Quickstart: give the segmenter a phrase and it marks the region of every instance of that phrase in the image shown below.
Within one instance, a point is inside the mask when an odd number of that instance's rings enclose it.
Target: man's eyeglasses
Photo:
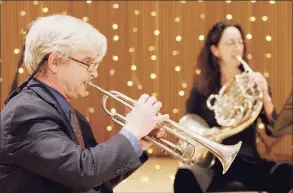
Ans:
[[[81,64],[85,65],[87,67],[87,71],[90,72],[97,69],[99,65],[98,63],[94,63],[90,64],[86,63],[71,57],[67,57],[70,59]]]

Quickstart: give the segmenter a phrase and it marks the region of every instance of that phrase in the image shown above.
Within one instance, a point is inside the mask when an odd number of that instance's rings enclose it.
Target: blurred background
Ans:
[[[4,101],[9,93],[14,76],[18,72],[18,84],[22,83],[28,76],[24,66],[17,66],[22,46],[25,39],[27,25],[38,17],[57,13],[75,16],[91,24],[104,34],[108,39],[108,51],[98,70],[99,76],[94,82],[106,90],[115,90],[123,93],[136,100],[142,93],[154,94],[163,104],[161,112],[169,114],[174,121],[178,122],[185,112],[185,103],[192,86],[193,75],[200,76],[200,71],[196,69],[196,59],[209,28],[218,21],[227,21],[241,24],[245,31],[248,51],[247,55],[249,64],[253,70],[263,73],[272,88],[273,102],[278,113],[292,90],[292,1],[201,1],[196,1],[1,1],[1,74],[0,78],[1,94],[1,110],[4,105]],[[171,192],[175,171],[180,164],[154,146],[148,151],[152,159],[132,176],[117,187],[115,192],[136,192],[140,191]],[[92,126],[97,141],[101,142],[107,140],[121,129],[104,112],[101,105],[102,94],[92,88],[90,96],[73,102],[74,106],[86,116]],[[258,149],[262,156],[271,159],[286,161],[292,161],[292,136],[286,136],[275,139],[266,136],[264,132],[264,125],[260,122],[259,127]],[[124,107],[110,100],[107,107],[115,112],[124,113]],[[169,135],[170,141],[174,140]]]

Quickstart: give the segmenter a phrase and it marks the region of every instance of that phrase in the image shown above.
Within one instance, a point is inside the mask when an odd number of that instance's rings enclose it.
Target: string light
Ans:
[[[231,20],[233,18],[231,14],[227,14],[226,17],[226,19]]]
[[[15,49],[14,50],[14,54],[17,54],[15,55],[19,54],[20,50],[17,48]]]
[[[256,3],[256,0],[251,0],[251,3]]]
[[[118,35],[114,35],[113,38],[114,41],[118,41],[119,40],[119,36]]]
[[[25,16],[26,14],[26,12],[24,11],[20,11],[20,16]]]
[[[131,68],[132,71],[135,71],[137,69],[136,65],[132,65]]]
[[[182,38],[179,34],[177,37],[176,35],[176,41],[178,41],[178,42],[182,40]]]
[[[180,111],[176,108],[175,108],[171,111],[175,114],[176,114]]]
[[[88,109],[89,113],[94,113],[95,111],[93,107],[89,107]]]
[[[113,4],[113,8],[116,9],[120,8],[119,7],[119,4]]]
[[[140,13],[140,11],[138,10],[134,10],[134,14],[137,15],[141,14]]]
[[[49,9],[46,7],[45,7],[41,10],[45,13],[47,13]]]
[[[250,54],[248,54],[247,57],[250,61],[252,59],[252,55]]]
[[[258,125],[259,129],[263,129],[264,128],[264,124],[262,123],[261,123]]]
[[[180,17],[175,17],[175,22],[178,22],[176,23],[180,22]]]
[[[143,86],[141,85],[139,85],[137,86],[138,90],[142,90],[143,88]]]
[[[109,73],[111,75],[109,76],[114,76],[115,72],[114,68],[113,70],[112,68]]]
[[[114,30],[118,29],[118,24],[113,24],[112,27]]]
[[[231,0],[226,0],[226,3],[231,3]]]
[[[200,14],[200,19],[205,19],[205,14]]]
[[[269,77],[269,73],[268,72],[264,72],[264,77],[267,78]]]
[[[112,131],[112,126],[107,126],[106,130],[107,128],[107,131]]]
[[[275,4],[275,0],[270,0],[269,3],[271,4]]]
[[[201,74],[201,70],[197,69],[196,68],[195,72],[198,76],[199,75]]]
[[[84,18],[83,16],[83,21],[86,22],[90,21],[89,20],[89,18],[85,16]]]
[[[89,4],[93,2],[91,0],[87,0],[86,3]]]
[[[18,70],[18,73],[21,74],[25,71],[24,70],[21,66]]]
[[[183,4],[185,4],[187,2],[185,1],[179,1]]]
[[[113,113],[116,113],[116,109],[115,108],[111,108],[110,112],[111,110],[111,113],[115,114]]]
[[[137,27],[133,27],[133,32],[137,32],[138,30],[138,28]]]
[[[114,61],[118,61],[119,57],[115,55],[112,57]]]
[[[266,38],[267,41],[271,41],[272,39],[273,38],[269,35],[267,35]]]
[[[156,55],[152,55],[151,58],[151,60],[156,60]]]
[[[181,69],[181,67],[180,66],[176,66],[175,69],[175,71],[179,72]]]
[[[151,16],[156,16],[156,12],[154,11],[152,11],[151,14]]]
[[[155,49],[155,47],[153,46],[149,46],[149,51],[154,51]]]
[[[246,37],[248,39],[252,39],[252,35],[251,34],[247,34]]]
[[[204,35],[200,35],[199,38],[200,41],[203,41],[204,39]]]
[[[180,90],[179,93],[180,96],[184,96],[185,92],[182,90]]]
[[[148,151],[149,154],[152,154],[153,153],[153,149],[151,148],[149,148]]]
[[[180,85],[184,88],[187,88],[187,83],[184,82]]]
[[[132,53],[136,50],[132,47],[130,49],[129,47],[129,52]]]
[[[38,1],[33,1],[34,6],[35,5],[38,5]]]
[[[152,73],[150,76],[151,79],[156,79],[156,77],[157,77],[155,73]]]
[[[173,50],[172,53],[173,57],[174,56],[178,55],[179,51],[177,50]]]
[[[268,17],[267,16],[263,16],[262,19],[263,21],[267,21],[268,19]]]
[[[255,22],[256,20],[257,19],[253,16],[252,16],[249,18],[251,22]]]
[[[270,53],[266,53],[265,56],[267,58],[271,58],[271,54]]]
[[[133,86],[133,82],[132,81],[128,81],[127,84],[129,86]]]
[[[154,35],[159,35],[160,33],[160,31],[159,30],[155,30],[154,33]]]

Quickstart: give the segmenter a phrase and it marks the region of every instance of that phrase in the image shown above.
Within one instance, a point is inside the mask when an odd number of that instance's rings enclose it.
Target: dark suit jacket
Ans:
[[[95,140],[89,124],[85,117],[78,112],[77,113],[85,143],[86,149],[82,149],[77,145],[78,141],[70,124],[65,114],[53,95],[44,87],[35,80],[31,80],[21,93],[12,98],[3,109],[1,113],[0,146],[0,193],[69,193],[92,192],[111,193],[113,188],[120,182],[126,178],[148,159],[146,152],[139,158],[128,139],[121,134],[118,134],[107,141],[103,143],[97,144]]]

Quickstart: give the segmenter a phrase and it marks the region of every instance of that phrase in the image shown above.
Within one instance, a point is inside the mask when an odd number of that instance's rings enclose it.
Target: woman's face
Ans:
[[[237,54],[243,57],[244,49],[244,41],[239,30],[235,27],[232,26],[228,27],[223,31],[222,36],[217,47],[213,45],[211,48],[211,50],[214,56],[215,56],[219,59],[219,63],[220,65],[224,65],[228,67],[238,67],[240,63],[236,58]]]

